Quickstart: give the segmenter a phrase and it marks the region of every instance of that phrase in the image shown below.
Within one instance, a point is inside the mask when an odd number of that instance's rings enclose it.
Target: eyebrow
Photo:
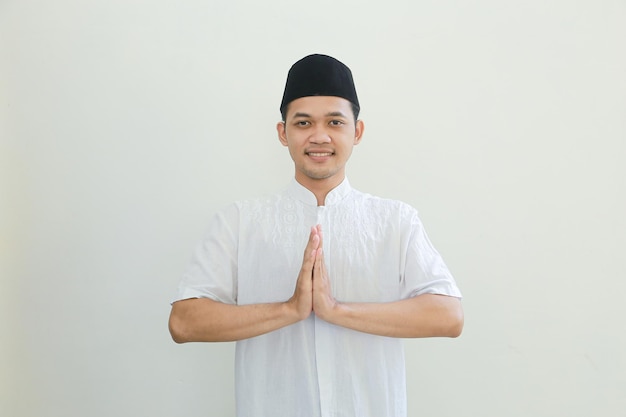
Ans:
[[[347,118],[347,116],[340,111],[333,111],[335,112],[330,112],[326,114],[326,117],[340,117]]]
[[[325,114],[325,117],[339,117],[348,118],[345,114],[340,111],[334,111]],[[305,118],[309,118],[313,117],[310,114],[301,112],[297,112],[293,115],[294,118],[298,118],[300,117]]]

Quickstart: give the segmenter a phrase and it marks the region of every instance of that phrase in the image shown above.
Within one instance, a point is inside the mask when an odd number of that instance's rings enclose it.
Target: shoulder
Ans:
[[[298,205],[291,197],[283,192],[276,192],[278,193],[268,194],[238,200],[223,209],[229,216],[232,219],[236,218],[238,222],[242,225],[272,221],[276,221],[283,214],[297,210]]]
[[[214,238],[218,236],[221,238],[234,238],[239,235],[240,231],[248,229],[251,224],[262,223],[270,217],[276,217],[276,212],[275,207],[285,206],[285,202],[283,201],[286,197],[280,193],[276,193],[255,197],[236,200],[220,206],[210,215],[208,225],[205,230],[205,238]]]
[[[267,210],[280,205],[284,203],[285,200],[289,200],[288,196],[281,192],[276,192],[278,193],[266,194],[244,199],[237,200],[230,205],[230,210],[238,210],[241,214],[246,213]]]
[[[354,189],[352,191],[353,201],[364,209],[383,213],[394,214],[402,218],[406,218],[417,217],[418,210],[406,202],[399,200],[381,197],[377,196]]]

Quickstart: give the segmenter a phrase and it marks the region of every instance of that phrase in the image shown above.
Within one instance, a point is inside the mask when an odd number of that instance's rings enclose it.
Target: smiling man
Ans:
[[[238,417],[323,417],[330,416],[371,417],[406,417],[405,365],[401,338],[459,336],[463,326],[461,295],[450,272],[429,241],[415,209],[402,202],[380,198],[354,190],[346,177],[346,163],[363,136],[364,124],[358,119],[359,103],[351,72],[343,63],[326,55],[310,55],[295,63],[289,72],[280,109],[283,120],[277,124],[278,139],[288,149],[295,166],[295,177],[283,192],[264,198],[238,201],[215,215],[182,280],[169,319],[170,332],[176,342],[236,341],[236,400]]]

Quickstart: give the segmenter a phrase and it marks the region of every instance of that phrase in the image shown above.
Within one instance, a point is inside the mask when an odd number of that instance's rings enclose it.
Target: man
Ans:
[[[295,63],[289,72],[280,109],[284,119],[276,125],[280,142],[289,149],[295,168],[295,178],[284,192],[270,197],[238,202],[219,212],[213,219],[181,283],[170,317],[170,330],[175,342],[236,341],[236,400],[238,416],[306,417],[337,416],[364,417],[406,417],[406,397],[404,357],[401,338],[443,336],[458,337],[464,323],[459,291],[451,274],[429,241],[415,210],[402,202],[378,198],[352,189],[346,177],[346,164],[354,147],[361,141],[365,125],[358,118],[359,104],[350,69],[336,59],[323,55],[310,55]]]

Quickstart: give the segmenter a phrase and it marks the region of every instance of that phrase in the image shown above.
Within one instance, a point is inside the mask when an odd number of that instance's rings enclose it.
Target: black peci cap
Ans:
[[[336,59],[326,55],[314,54],[305,57],[295,63],[291,68],[288,73],[286,84],[280,108],[281,114],[288,105],[291,101],[302,97],[315,96],[334,96],[344,98],[349,101],[358,108],[360,107],[351,71],[347,66]]]

